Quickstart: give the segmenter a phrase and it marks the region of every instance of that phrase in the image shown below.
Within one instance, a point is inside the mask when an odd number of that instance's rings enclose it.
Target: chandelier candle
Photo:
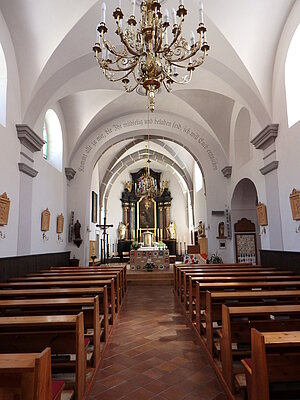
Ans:
[[[170,26],[168,9],[161,13],[161,5],[159,0],[142,0],[140,7],[140,20],[136,20],[136,0],[131,0],[132,12],[126,22],[122,24],[124,17],[121,7],[121,0],[119,0],[119,5],[113,13],[117,28],[116,33],[122,45],[121,49],[106,38],[107,29],[106,22],[106,4],[102,3],[101,12],[102,19],[97,29],[100,35],[100,39],[93,48],[96,59],[106,78],[113,82],[122,82],[126,91],[130,93],[142,86],[148,98],[149,109],[154,112],[155,104],[155,95],[162,84],[169,93],[174,83],[181,84],[188,84],[191,80],[193,71],[205,61],[209,47],[206,40],[206,29],[203,16],[203,3],[200,1],[199,10],[200,22],[197,31],[198,35],[197,41],[193,32],[189,43],[182,35],[184,18],[187,14],[187,10],[184,5],[184,1],[180,0],[177,11],[173,8],[172,13],[173,26]]]

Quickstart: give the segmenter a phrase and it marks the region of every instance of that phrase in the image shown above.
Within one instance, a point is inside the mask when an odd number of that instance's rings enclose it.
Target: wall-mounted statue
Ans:
[[[205,224],[201,221],[199,221],[198,230],[198,238],[202,238],[206,237],[205,232]]]
[[[168,231],[169,239],[176,239],[176,227],[174,222],[171,222],[168,227],[167,229]]]
[[[81,225],[78,219],[77,219],[75,224],[74,225],[74,233],[75,239],[73,241],[76,245],[79,248],[82,242],[80,231]]]
[[[124,189],[127,189],[129,193],[130,192],[132,191],[132,181],[125,181],[127,182],[122,182],[124,186]]]
[[[224,222],[220,222],[218,226],[218,237],[221,238],[225,238],[225,224]]]
[[[126,235],[126,231],[128,224],[128,222],[126,226],[123,222],[120,222],[118,226],[118,239],[121,240],[125,240]]]
[[[79,221],[78,220],[77,218],[75,225],[74,223],[74,232],[75,240],[77,239],[81,239],[81,236],[80,231],[81,225]]]

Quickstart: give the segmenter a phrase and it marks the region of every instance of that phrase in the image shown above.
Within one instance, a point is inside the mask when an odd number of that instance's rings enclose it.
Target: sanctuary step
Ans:
[[[128,285],[166,285],[170,286],[173,285],[173,272],[168,271],[152,272],[146,272],[138,271],[140,272],[131,271],[127,271],[127,281]]]

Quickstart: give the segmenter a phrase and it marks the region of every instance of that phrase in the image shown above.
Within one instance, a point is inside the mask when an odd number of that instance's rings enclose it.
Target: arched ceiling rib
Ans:
[[[100,204],[102,204],[104,198],[104,203],[105,207],[113,184],[122,172],[130,167],[134,167],[134,163],[141,160],[145,160],[149,157],[147,151],[140,150],[133,153],[120,160],[112,169],[108,169],[100,186]],[[191,178],[187,172],[182,170],[178,165],[164,154],[149,150],[150,160],[155,161],[160,164],[169,167],[181,177],[184,181],[190,193],[193,205],[193,184]],[[182,186],[181,180],[179,178],[178,182]],[[182,187],[183,191],[185,189]]]
[[[258,101],[264,110],[271,110],[269,101],[271,90],[270,84],[264,91],[262,85],[256,84],[253,76],[272,76],[271,67],[263,68],[263,72],[259,73],[248,68],[248,63],[252,62],[256,69],[260,68],[261,63],[257,61],[257,49],[261,42],[260,31],[268,44],[269,57],[264,53],[263,61],[269,65],[273,61],[279,33],[290,10],[293,0],[276,0],[280,3],[275,16],[276,21],[272,18],[272,25],[260,22],[271,10],[273,16],[273,0],[263,0],[264,6],[260,6],[261,18],[257,24],[256,9],[253,5],[253,1],[243,1],[243,7],[237,7],[236,2],[232,0],[223,4],[216,0],[211,0],[205,5],[206,9],[209,41],[212,46],[208,60],[203,67],[210,68],[212,61],[223,65],[242,81],[256,98],[253,104]],[[33,125],[42,109],[50,99],[54,101],[60,100],[54,94],[61,86],[73,77],[96,66],[93,55],[90,50],[95,39],[95,29],[99,18],[101,3],[90,0],[85,9],[81,9],[81,14],[69,28],[67,32],[64,26],[61,30],[60,39],[56,38],[56,47],[44,46],[49,53],[47,57],[48,61],[41,71],[35,81],[35,92],[30,104],[26,106],[25,122]],[[255,24],[255,35],[250,35],[248,30],[241,35],[235,31],[237,25],[243,30],[244,26],[236,23],[239,19],[233,21],[233,15],[243,20],[244,10],[248,7],[252,8],[247,17],[248,26]],[[63,12],[69,0],[61,0],[53,11],[50,0],[43,0],[50,13]],[[198,14],[189,12],[187,19],[189,27],[198,26]],[[22,44],[23,49],[30,45],[21,35],[13,37],[16,49]],[[5,13],[9,20],[12,18],[8,4],[5,0],[0,0],[0,4],[6,2]],[[108,5],[107,15],[111,15],[111,12],[117,4],[112,0]],[[177,7],[177,0],[168,0],[166,4],[169,8],[173,6]],[[108,18],[111,34],[114,35],[114,25],[112,18]],[[31,9],[36,0],[25,0],[26,7]],[[189,11],[198,4],[196,0],[190,0]],[[87,74],[85,89],[90,87],[90,74]],[[129,9],[130,4],[122,3],[124,10]],[[197,85],[197,70],[192,81]],[[227,81],[226,74],[219,73],[220,77]],[[107,87],[101,79],[101,87]],[[94,80],[94,89],[99,84]],[[30,22],[35,26],[35,20]],[[265,104],[261,99],[267,99]],[[237,45],[236,38],[241,45]],[[239,85],[235,85],[237,92]],[[60,80],[58,75],[63,75]],[[111,83],[107,88],[112,88]],[[242,57],[245,53],[248,57]],[[30,89],[27,93],[33,93]],[[20,11],[14,10],[15,14]],[[270,80],[265,78],[264,82]],[[235,44],[232,47],[231,41]],[[21,62],[24,64],[24,57]]]

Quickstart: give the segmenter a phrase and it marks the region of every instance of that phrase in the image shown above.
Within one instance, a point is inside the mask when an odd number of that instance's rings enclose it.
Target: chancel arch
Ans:
[[[87,206],[87,197],[90,190],[90,181],[92,172],[99,159],[109,148],[113,157],[116,155],[112,152],[114,144],[128,143],[134,139],[144,139],[145,135],[148,131],[147,126],[147,113],[139,113],[126,116],[121,116],[103,125],[96,131],[88,137],[73,156],[70,165],[77,173],[75,178],[71,183],[69,188],[70,210],[75,207],[79,210],[79,217],[88,224],[90,212],[89,202]],[[221,170],[228,162],[223,151],[216,141],[200,126],[191,121],[177,115],[162,115],[159,111],[155,113],[157,121],[166,121],[163,126],[158,123],[154,123],[150,124],[151,136],[169,142],[177,143],[186,149],[198,163],[201,159],[201,168],[205,180],[206,188],[206,194],[208,203],[206,222],[209,226],[211,217],[211,210],[216,209],[224,209],[224,204],[227,200],[223,197],[214,195],[216,186],[222,191],[226,183]],[[219,244],[212,232],[212,245],[215,247]],[[88,254],[87,247],[84,254]],[[76,192],[76,197],[71,194]],[[107,167],[102,165],[101,169]],[[188,213],[188,209],[184,212]],[[82,248],[78,251],[82,252]]]
[[[134,167],[134,162],[141,160],[147,160],[148,156],[145,152],[140,150],[136,152],[132,153],[123,159],[120,160],[113,168],[109,169],[109,174],[107,173],[101,183],[100,190],[100,205],[103,202],[104,211],[106,209],[107,201],[111,187],[114,183],[120,173],[126,168]],[[181,188],[186,191],[187,189],[192,195],[193,189],[192,181],[188,171],[184,171],[180,168],[178,164],[171,159],[165,155],[156,151],[150,151],[150,160],[156,161],[162,165],[166,165],[174,171],[173,173],[176,173],[179,178],[179,182],[185,181],[185,188]]]
[[[115,247],[120,244],[117,229],[118,225],[122,223],[126,226],[125,231],[125,242],[121,242],[122,246],[127,245],[127,248],[120,251],[129,251],[130,241],[142,241],[142,236],[143,232],[150,230],[153,234],[156,241],[163,241],[166,243],[170,239],[168,229],[167,229],[172,221],[175,226],[177,236],[183,239],[189,237],[189,228],[191,224],[189,217],[188,207],[191,208],[190,195],[185,182],[167,163],[163,163],[153,158],[150,165],[150,173],[157,182],[157,185],[159,194],[148,202],[147,198],[139,193],[139,183],[141,175],[145,173],[145,169],[147,157],[142,157],[120,171],[120,173],[114,175],[114,180],[105,194],[105,212],[110,223],[115,224],[110,234],[110,242],[115,244]],[[173,248],[171,254],[175,254],[176,238],[173,238]]]

